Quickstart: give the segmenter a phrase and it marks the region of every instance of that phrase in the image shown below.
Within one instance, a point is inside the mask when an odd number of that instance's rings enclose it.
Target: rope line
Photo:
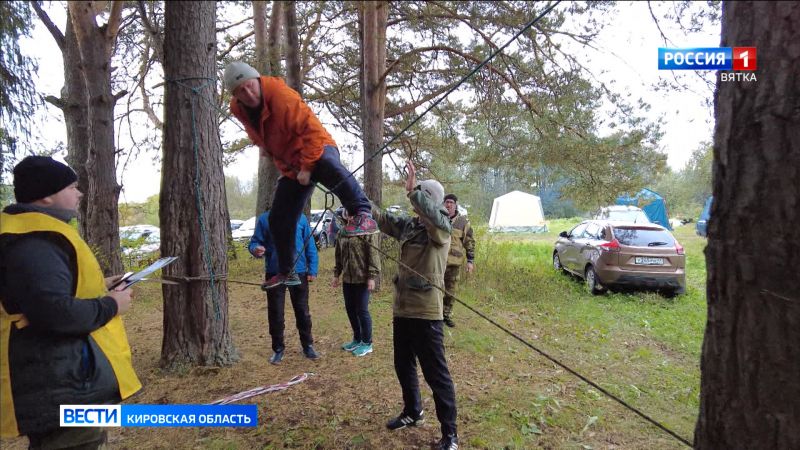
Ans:
[[[451,293],[449,293],[443,288],[415,270],[387,253],[378,247],[370,243],[369,245],[388,258],[425,280],[431,285],[443,293],[452,297],[459,303],[504,332],[568,372],[591,386],[626,408],[687,446],[692,447],[692,445],[689,441],[646,414],[600,386],[594,382],[551,355],[535,346],[528,341],[517,334],[498,323],[485,314],[466,303]]]
[[[261,386],[245,391],[240,392],[217,400],[208,405],[225,405],[267,393],[279,391],[287,389],[293,385],[300,383],[304,381],[315,373],[304,373],[294,377],[287,382]]]

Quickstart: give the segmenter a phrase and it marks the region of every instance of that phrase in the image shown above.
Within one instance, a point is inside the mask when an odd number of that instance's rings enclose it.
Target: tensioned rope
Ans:
[[[446,295],[449,295],[459,303],[473,312],[477,315],[528,347],[583,381],[642,418],[684,444],[692,448],[692,444],[689,441],[656,420],[602,387],[597,383],[593,381],[546,352],[535,346],[527,340],[500,324],[485,314],[457,297],[415,270],[387,253],[377,246],[370,243],[370,246],[389,259],[425,280],[431,285]]]

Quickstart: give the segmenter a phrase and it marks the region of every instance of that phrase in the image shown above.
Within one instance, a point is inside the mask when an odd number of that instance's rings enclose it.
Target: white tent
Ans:
[[[546,232],[547,230],[540,198],[537,196],[519,191],[513,191],[502,196],[495,198],[493,204],[489,224],[489,230],[492,232]]]

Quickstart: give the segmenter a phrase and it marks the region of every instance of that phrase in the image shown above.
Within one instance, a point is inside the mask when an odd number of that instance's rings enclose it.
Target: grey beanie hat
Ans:
[[[439,182],[435,180],[425,180],[419,183],[420,190],[426,194],[435,204],[439,205],[443,203],[445,194],[443,186]]]
[[[233,61],[226,66],[223,76],[225,87],[231,94],[243,82],[250,79],[258,78],[261,76],[256,69],[245,63],[240,61]]]

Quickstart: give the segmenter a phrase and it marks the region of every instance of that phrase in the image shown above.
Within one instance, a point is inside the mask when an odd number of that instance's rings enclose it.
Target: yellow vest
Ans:
[[[75,297],[81,299],[91,299],[104,296],[107,292],[102,271],[96,258],[89,247],[74,228],[64,222],[43,213],[32,212],[28,213],[12,214],[0,213],[0,234],[22,234],[45,231],[58,233],[66,238],[74,248],[77,256],[78,276]],[[122,399],[128,398],[142,387],[134,371],[132,364],[130,347],[121,317],[117,315],[105,325],[90,334],[109,361],[115,374]],[[8,314],[0,304],[0,437],[13,437],[19,435],[12,396],[9,361],[8,356],[11,327],[16,326],[19,330],[29,324],[23,314]]]

